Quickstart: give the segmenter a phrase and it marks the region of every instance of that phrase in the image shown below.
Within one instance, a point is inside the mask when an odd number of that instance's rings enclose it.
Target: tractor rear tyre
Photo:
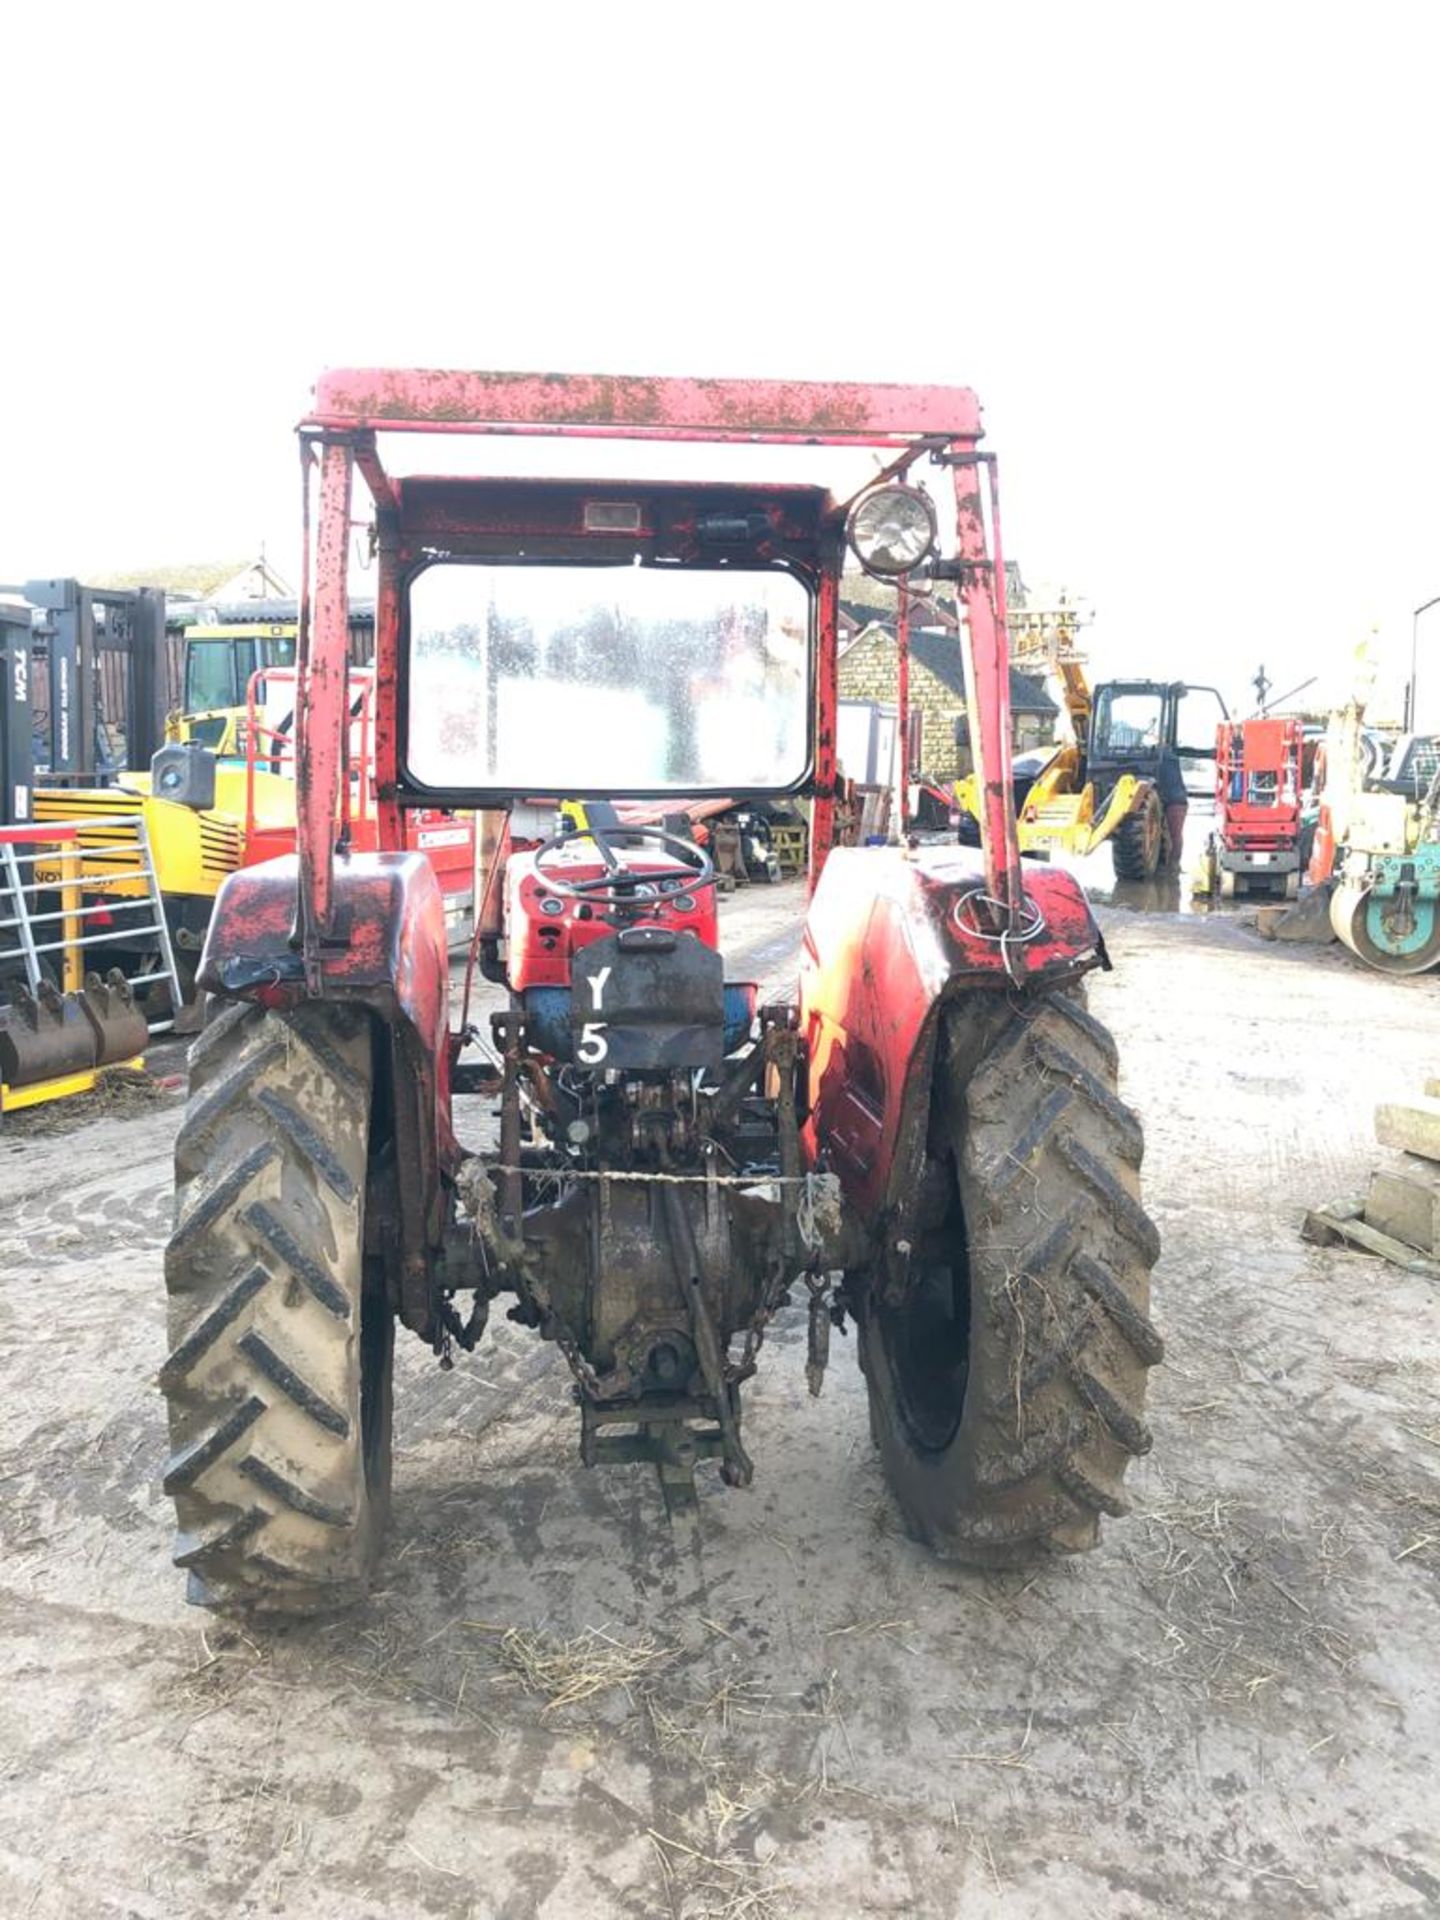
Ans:
[[[874,1435],[888,1482],[911,1534],[945,1558],[992,1568],[1026,1564],[1050,1552],[1079,1552],[1097,1544],[1100,1517],[1128,1511],[1122,1481],[1129,1462],[1152,1444],[1142,1417],[1147,1371],[1162,1358],[1163,1344],[1148,1316],[1149,1274],[1159,1252],[1159,1236],[1137,1197],[1143,1141],[1138,1120],[1116,1095],[1117,1049],[1076,994],[1061,992],[1013,1009],[981,994],[961,999],[943,1018],[936,1063],[923,1207],[905,1292],[891,1304],[877,1287],[851,1281]]]
[[[1117,881],[1150,881],[1156,876],[1166,852],[1166,832],[1164,814],[1158,792],[1151,788],[1136,809],[1120,822],[1111,839],[1113,869]]]
[[[176,1225],[165,1256],[172,1349],[160,1372],[173,1450],[163,1484],[177,1511],[176,1563],[189,1572],[191,1601],[228,1610],[308,1615],[346,1605],[363,1596],[384,1529],[389,1497],[393,1321],[380,1276],[368,1274],[362,1243],[373,1079],[369,1018],[360,1009],[313,1005],[282,1015],[231,1003],[204,1030],[191,1051],[190,1101],[176,1144]]]

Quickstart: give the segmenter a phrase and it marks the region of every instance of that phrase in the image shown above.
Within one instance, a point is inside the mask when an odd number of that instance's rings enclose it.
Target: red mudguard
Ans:
[[[903,1219],[905,1199],[919,1175],[928,1105],[937,1011],[943,1000],[966,988],[1030,993],[1107,964],[1101,936],[1079,885],[1066,873],[1026,865],[1023,936],[989,934],[981,901],[984,879],[976,854],[959,848],[836,849],[827,861],[807,915],[799,982],[800,1020],[808,1064],[808,1114],[802,1139],[808,1166],[823,1162],[839,1176],[847,1199],[865,1219],[875,1220],[884,1209]]]
[[[392,1251],[399,1306],[406,1324],[428,1333],[433,1297],[429,1276],[447,1218],[442,1178],[459,1157],[450,1124],[448,1018],[448,958],[443,894],[430,860],[419,853],[365,853],[334,861],[334,911],[320,959],[324,999],[362,1003],[391,1031],[391,1069],[377,1072],[375,1126],[393,1137],[395,1220],[370,1223]],[[282,1011],[305,1000],[305,970],[296,935],[297,859],[293,854],[232,873],[218,893],[197,978],[205,990]]]

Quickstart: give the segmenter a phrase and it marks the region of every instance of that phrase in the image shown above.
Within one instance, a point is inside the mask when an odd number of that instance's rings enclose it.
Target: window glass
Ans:
[[[1192,758],[1215,758],[1217,729],[1224,717],[1224,710],[1218,693],[1210,687],[1190,687],[1180,697],[1177,716],[1177,749],[1180,754]]]
[[[760,791],[793,786],[807,772],[811,602],[806,586],[785,571],[446,563],[428,568],[411,583],[407,761],[413,777],[428,787],[558,795],[579,791]]]
[[[1157,752],[1162,742],[1164,702],[1160,693],[1107,690],[1100,695],[1097,708],[1096,751],[1111,754]]]
[[[201,712],[209,709],[230,707],[238,704],[233,646],[230,640],[188,642],[185,661],[185,708],[187,712]]]

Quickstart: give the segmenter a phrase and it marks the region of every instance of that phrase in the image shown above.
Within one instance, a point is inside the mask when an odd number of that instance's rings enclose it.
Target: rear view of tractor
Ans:
[[[729,1486],[751,1481],[741,1402],[771,1319],[788,1303],[809,1303],[809,1380],[819,1390],[834,1328],[855,1325],[880,1461],[909,1529],[939,1553],[984,1566],[1088,1547],[1125,1504],[1124,1471],[1150,1444],[1142,1412],[1147,1369],[1161,1356],[1147,1301],[1159,1240],[1139,1200],[1140,1126],[1118,1095],[1116,1047],[1084,1002],[1084,975],[1107,960],[1084,897],[1067,874],[1020,868],[1010,791],[1007,654],[994,470],[969,390],[374,371],[325,375],[305,423],[307,587],[297,664],[299,854],[235,873],[220,892],[200,971],[216,1010],[194,1049],[167,1266],[173,1345],[162,1370],[174,1448],[166,1476],[193,1598],[221,1607],[305,1613],[360,1595],[379,1554],[390,1485],[391,1361],[397,1321],[445,1360],[479,1343],[493,1304],[559,1347],[573,1375],[584,1463],[652,1462],[673,1511],[692,1502],[696,1462],[713,1459]],[[973,697],[984,847],[834,849],[838,583],[847,549],[876,577],[953,599]],[[793,1003],[725,975],[711,860],[686,829],[679,802],[742,792],[761,803],[809,797],[812,892]],[[881,474],[854,494],[808,484],[461,477],[446,470],[450,435],[508,433],[591,441],[586,472],[603,472],[606,440],[879,449]],[[406,816],[434,806],[478,810],[491,856],[472,959],[497,992],[486,1032],[451,1014],[443,904],[432,867],[404,849]],[[375,757],[381,851],[355,852],[347,774],[346,574],[358,476],[368,490],[378,556]],[[461,1146],[453,1107],[478,1095],[499,1115],[489,1145]],[[386,464],[391,434],[429,437],[416,474]],[[618,799],[654,805],[663,824],[641,826]],[[538,846],[522,827],[540,808],[555,828]]]

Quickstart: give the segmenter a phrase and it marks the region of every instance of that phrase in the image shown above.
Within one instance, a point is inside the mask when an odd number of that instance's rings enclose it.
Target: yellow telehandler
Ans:
[[[1208,743],[1181,744],[1181,709],[1187,694],[1210,694],[1223,717],[1225,705],[1215,688],[1149,680],[1112,680],[1090,688],[1076,643],[1073,620],[1064,610],[1057,616],[1019,614],[1012,637],[1012,657],[1019,670],[1046,670],[1057,680],[1073,737],[1056,745],[1038,764],[1034,755],[1015,762],[1014,797],[1021,853],[1044,859],[1058,852],[1082,858],[1109,842],[1116,880],[1150,880],[1171,852],[1160,779],[1162,755],[1214,758],[1214,716],[1208,718]],[[980,798],[973,773],[955,783],[960,842],[978,845]],[[1186,733],[1206,732],[1190,723]]]

